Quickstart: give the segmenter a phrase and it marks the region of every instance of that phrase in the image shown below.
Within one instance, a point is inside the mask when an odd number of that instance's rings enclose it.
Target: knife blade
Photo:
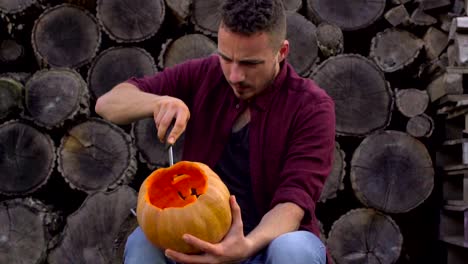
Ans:
[[[168,145],[167,140],[173,128],[175,123],[175,118],[171,123],[171,124],[168,128],[166,132],[166,147],[168,151],[168,153],[169,165],[172,166],[174,165],[173,146],[173,144],[169,144]]]

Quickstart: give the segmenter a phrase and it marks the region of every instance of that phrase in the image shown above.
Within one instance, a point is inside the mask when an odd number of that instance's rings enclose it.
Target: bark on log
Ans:
[[[12,114],[16,112],[20,112],[23,107],[23,93],[24,89],[24,85],[15,80],[10,78],[2,77],[0,79],[0,120],[6,118]]]
[[[7,195],[23,195],[31,193],[37,190],[47,182],[55,166],[56,153],[54,144],[50,137],[22,121],[12,120],[0,125],[0,193]]]
[[[332,170],[326,181],[319,199],[320,202],[325,202],[329,199],[335,198],[339,190],[343,190],[344,188],[343,180],[345,176],[345,169],[346,165],[345,158],[345,152],[341,150],[340,146],[338,142],[335,143],[334,157],[334,161]]]
[[[15,40],[11,39],[5,39],[7,40],[3,40],[0,44],[0,61],[4,63],[10,63],[19,62],[20,60],[24,55],[24,49],[22,45],[18,44]]]
[[[336,131],[338,135],[359,136],[364,136],[375,131],[382,130],[389,124],[393,107],[393,97],[392,92],[379,68],[371,61],[359,55],[347,54],[329,58],[317,67],[312,74],[310,78],[316,81],[318,85],[327,91],[330,96],[334,99],[336,112]]]
[[[333,56],[343,53],[344,47],[344,40],[343,33],[340,28],[334,25],[327,23],[320,23],[317,28],[317,44],[323,56],[327,58]]]
[[[357,198],[365,205],[389,213],[402,213],[407,212],[418,206],[428,198],[432,191],[434,186],[434,170],[431,158],[425,146],[419,141],[403,132],[395,131],[385,131],[371,135],[364,139],[354,153],[351,162],[351,168],[350,175],[352,186]]]
[[[88,193],[116,188],[118,185],[128,183],[133,177],[136,171],[136,165],[135,150],[132,143],[131,137],[120,128],[104,120],[95,118],[89,120],[77,125],[69,130],[63,137],[59,148],[58,169],[70,186]]]
[[[299,75],[306,76],[310,74],[312,67],[315,63],[318,57],[316,26],[300,14],[296,13],[289,13],[287,16],[287,38],[290,42],[290,52],[288,56],[288,60]]]
[[[9,14],[14,14],[23,11],[30,6],[37,3],[39,1],[37,0],[0,0],[0,10],[2,13]]]
[[[424,113],[427,108],[429,104],[429,97],[428,93],[424,90],[420,90],[411,88],[412,89],[408,89],[398,90],[395,97],[396,99],[396,105],[398,109],[404,116],[409,117],[413,117]]]
[[[68,4],[63,4],[47,9],[35,22],[32,32],[31,40],[35,55],[39,61],[39,64],[45,66],[77,68],[90,62],[96,54],[99,48],[101,37],[99,26],[94,16],[89,12],[84,9]]]
[[[209,38],[201,34],[189,34],[179,38],[175,40],[169,40],[163,45],[162,50],[159,56],[158,61],[159,59],[158,66],[161,68],[171,67],[175,65],[183,62],[187,60],[192,59],[208,56],[216,51],[217,47],[216,43]]]
[[[123,221],[119,228],[118,227],[118,232],[115,238],[113,246],[113,251],[112,255],[114,260],[110,263],[124,263],[124,260],[123,260],[126,243],[129,236],[139,225],[138,224],[137,217],[132,213],[127,216]]]
[[[397,261],[401,253],[403,241],[403,237],[397,224],[388,216],[372,209],[354,209],[339,218],[333,225],[330,232],[327,245],[333,258],[337,264],[391,264]]]
[[[61,217],[39,201],[31,198],[19,199],[7,200],[0,203],[0,234],[2,234],[0,257],[0,263],[17,264],[26,263],[41,264],[46,260],[48,247],[53,245],[53,238],[61,223]]]
[[[378,33],[372,40],[370,54],[370,56],[384,72],[394,72],[401,69],[410,64],[417,58],[421,50],[424,46],[424,42],[411,33],[410,32],[394,28],[390,28]]]
[[[73,70],[63,68],[59,69],[55,69],[38,71],[30,78],[25,87],[25,107],[29,116],[31,116],[35,123],[49,129],[62,126],[65,121],[72,120],[78,116],[87,116],[90,114],[89,107],[89,95],[87,86],[80,74]]]
[[[406,127],[406,132],[414,137],[418,138],[423,137],[429,137],[431,136],[434,129],[434,123],[433,119],[429,116],[425,114],[421,114],[413,117],[409,119],[409,120]]]
[[[88,77],[87,81],[93,97],[97,98],[109,91],[117,84],[124,81],[133,76],[137,77],[141,77],[154,74],[157,70],[154,59],[148,52],[141,48],[135,47],[112,47],[100,53],[93,62],[88,72]]]
[[[97,5],[97,17],[102,27],[109,37],[119,43],[139,42],[147,39],[155,35],[159,30],[163,22],[165,15],[165,5],[164,0],[98,0]]]
[[[221,19],[221,15],[219,10],[224,0],[193,0],[192,22],[195,26],[196,30],[204,34],[211,36],[217,36],[217,33]]]
[[[307,0],[307,14],[309,14],[311,20],[318,24],[322,22],[327,22],[338,26],[345,31],[351,31],[361,29],[369,26],[382,16],[385,8],[386,2],[385,0],[363,0],[357,2],[353,0]]]
[[[132,135],[135,140],[135,145],[139,152],[139,157],[140,161],[147,164],[148,168],[153,169],[160,167],[165,167],[169,166],[168,153],[164,143],[160,142],[157,136],[157,130],[153,118],[146,118],[134,122],[132,128]],[[184,134],[176,141],[173,147],[174,149],[174,164],[182,159],[182,155],[184,142]]]
[[[113,245],[116,238],[125,219],[131,214],[130,209],[136,205],[137,194],[134,190],[127,186],[123,186],[110,192],[97,192],[91,195],[85,200],[80,208],[67,218],[67,223],[61,235],[61,239],[56,247],[50,253],[47,261],[51,264],[73,263],[80,264],[89,264],[87,263],[100,264],[115,263],[113,253]]]

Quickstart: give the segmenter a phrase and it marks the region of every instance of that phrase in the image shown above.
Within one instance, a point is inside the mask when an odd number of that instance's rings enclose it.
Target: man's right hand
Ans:
[[[162,143],[166,141],[166,133],[173,120],[175,120],[174,125],[167,138],[167,144],[174,144],[176,141],[186,129],[187,123],[190,117],[190,112],[186,104],[181,100],[177,98],[168,96],[160,96],[156,101],[153,112],[153,115],[156,127],[158,131],[158,137]]]

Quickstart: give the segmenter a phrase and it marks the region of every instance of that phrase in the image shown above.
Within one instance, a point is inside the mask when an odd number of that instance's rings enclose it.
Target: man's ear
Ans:
[[[278,61],[280,62],[284,60],[287,56],[289,52],[289,44],[288,40],[284,40],[279,50],[279,54]]]

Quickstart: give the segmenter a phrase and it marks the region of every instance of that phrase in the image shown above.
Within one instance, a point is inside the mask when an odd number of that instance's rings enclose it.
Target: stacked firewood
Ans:
[[[125,238],[137,224],[130,211],[135,205],[138,187],[151,170],[169,165],[164,147],[156,138],[156,129],[152,119],[144,119],[127,126],[118,126],[101,119],[94,111],[95,100],[118,83],[133,76],[151,75],[188,59],[207,56],[216,50],[220,0],[0,0],[0,201],[1,241],[0,263],[120,263]],[[464,92],[465,77],[468,72],[468,20],[465,16],[466,7],[463,0],[284,0],[288,13],[288,34],[291,50],[288,60],[301,76],[312,79],[335,99],[337,117],[335,162],[317,206],[317,215],[322,225],[322,237],[336,263],[447,263],[463,263],[468,234],[462,220],[468,219],[465,173],[467,161],[464,138],[468,109],[468,99]],[[175,146],[176,161],[181,159],[183,137]]]

